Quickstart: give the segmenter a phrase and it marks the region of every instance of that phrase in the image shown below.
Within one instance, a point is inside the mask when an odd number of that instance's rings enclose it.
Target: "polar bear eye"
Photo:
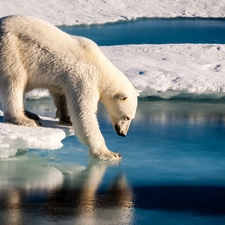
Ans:
[[[126,117],[126,120],[130,120],[130,117]]]
[[[124,101],[125,100],[128,98],[127,95],[123,94],[117,94],[113,97],[116,99]]]
[[[126,100],[128,97],[124,96],[126,97],[121,98],[122,101]]]

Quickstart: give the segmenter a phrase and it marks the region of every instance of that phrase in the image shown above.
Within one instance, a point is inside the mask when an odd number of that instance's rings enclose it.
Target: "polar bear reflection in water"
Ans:
[[[111,223],[113,218],[114,224],[128,224],[132,223],[133,213],[133,200],[132,189],[128,186],[124,175],[120,174],[113,179],[111,184],[106,192],[97,193],[104,175],[108,167],[116,165],[116,161],[103,161],[91,160],[87,169],[71,173],[61,172],[55,167],[45,167],[21,160],[12,160],[7,161],[3,161],[0,165],[1,174],[0,179],[4,181],[7,176],[8,182],[1,182],[0,187],[0,224],[12,224],[16,225],[34,222],[38,220],[41,225],[50,220],[58,221],[61,224],[72,224],[104,224]],[[26,174],[21,171],[27,170]],[[76,171],[71,166],[71,170]],[[79,170],[79,165],[76,169]]]
[[[137,104],[137,93],[133,86],[126,76],[109,61],[95,43],[87,38],[69,35],[55,27],[41,20],[32,17],[22,16],[11,16],[0,19],[0,94],[4,108],[4,119],[8,122],[19,125],[35,127],[40,124],[38,116],[24,109],[24,94],[37,88],[48,89],[52,97],[57,109],[56,115],[59,117],[60,123],[72,124],[77,136],[84,144],[88,145],[90,154],[97,158],[104,160],[117,160],[121,158],[121,154],[112,152],[106,146],[105,141],[100,131],[96,115],[99,100],[104,104],[110,116],[112,124],[118,135],[125,136],[128,130],[131,121],[135,115]]]

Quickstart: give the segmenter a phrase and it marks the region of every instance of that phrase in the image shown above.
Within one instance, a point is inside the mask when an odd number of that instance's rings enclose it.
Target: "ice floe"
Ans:
[[[170,98],[175,96],[203,98],[220,98],[225,96],[225,46],[216,44],[172,44],[168,45],[133,45],[119,46],[101,47],[106,56],[128,77],[133,84],[140,92],[141,96],[156,96],[164,98]]]
[[[15,155],[18,149],[25,149],[29,148],[38,149],[47,149],[52,150],[60,148],[64,145],[60,142],[68,135],[74,135],[73,130],[69,127],[63,126],[59,126],[57,120],[49,118],[43,117],[41,122],[43,126],[39,127],[32,128],[32,127],[19,126],[3,122],[3,113],[0,109],[0,158],[6,158]]]
[[[199,98],[201,99],[208,98],[221,98],[225,96],[225,46],[220,44],[172,44],[170,45],[130,45],[101,47],[102,50],[115,66],[119,68],[129,79],[140,93],[140,97],[155,96],[167,99],[174,97]],[[27,98],[40,98],[50,96],[46,90],[35,90],[27,95]]]

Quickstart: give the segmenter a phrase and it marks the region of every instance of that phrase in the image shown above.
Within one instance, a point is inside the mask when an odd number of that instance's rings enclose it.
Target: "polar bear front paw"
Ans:
[[[97,153],[99,154],[95,154],[90,150],[89,150],[91,155],[92,155],[96,158],[97,158],[101,160],[111,160],[109,161],[116,160],[120,160],[122,158],[121,154],[109,151],[109,150],[103,152]]]
[[[118,153],[110,152],[106,154],[106,153],[100,155],[99,158],[99,159],[104,160],[119,160],[123,157]]]
[[[113,152],[110,152],[110,154],[106,156],[110,159],[113,160],[118,160],[122,158],[121,154]]]

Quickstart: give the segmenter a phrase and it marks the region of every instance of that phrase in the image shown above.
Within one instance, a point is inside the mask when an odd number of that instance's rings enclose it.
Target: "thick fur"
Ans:
[[[49,90],[56,106],[57,110],[57,114],[61,123],[72,123],[76,134],[81,141],[89,146],[89,150],[91,154],[100,159],[106,159],[113,160],[121,158],[120,154],[111,152],[107,148],[103,137],[100,131],[96,116],[98,101],[101,100],[110,115],[111,121],[115,129],[119,135],[125,136],[128,130],[131,121],[134,117],[137,105],[137,93],[129,81],[104,55],[96,44],[91,40],[81,37],[68,35],[57,28],[41,20],[35,18],[23,16],[11,16],[0,19],[0,94],[4,108],[4,119],[14,124],[28,126],[35,126],[39,125],[38,120],[24,109],[24,94],[36,88],[43,88]]]

